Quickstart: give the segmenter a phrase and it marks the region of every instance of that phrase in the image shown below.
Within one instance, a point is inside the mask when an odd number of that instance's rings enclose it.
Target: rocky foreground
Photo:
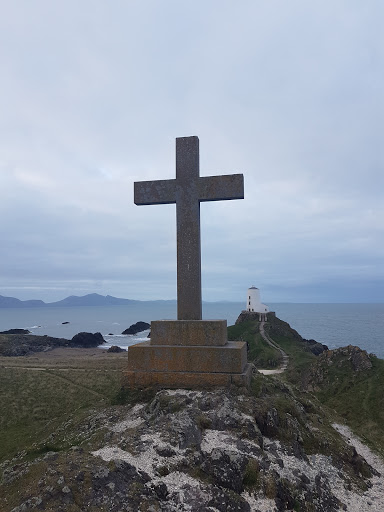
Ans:
[[[31,510],[60,511],[167,511],[231,512],[300,510],[305,511],[382,511],[384,507],[384,489],[379,464],[371,465],[327,420],[319,404],[303,398],[297,399],[288,386],[275,379],[255,377],[252,394],[244,394],[237,390],[202,391],[162,390],[151,396],[139,396],[125,405],[115,406],[90,414],[74,432],[70,420],[45,440],[48,452],[26,462],[25,453],[2,465],[3,477],[2,487],[18,489],[18,505],[5,509],[20,512]],[[52,449],[59,439],[64,440],[67,447],[61,451]]]

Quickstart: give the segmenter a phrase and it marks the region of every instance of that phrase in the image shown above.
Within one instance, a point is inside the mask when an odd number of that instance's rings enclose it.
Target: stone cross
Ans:
[[[243,174],[202,177],[199,176],[199,140],[197,136],[176,138],[176,179],[134,182],[134,201],[136,205],[167,204],[176,203],[177,229],[177,306],[178,320],[202,320],[201,269],[200,209],[200,202],[235,199],[244,199],[244,193]]]

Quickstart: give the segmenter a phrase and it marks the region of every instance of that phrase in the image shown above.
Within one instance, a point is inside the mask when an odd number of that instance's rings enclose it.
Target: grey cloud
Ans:
[[[20,298],[62,299],[63,294],[95,291],[137,298],[175,298],[175,206],[134,207],[132,185],[134,180],[174,178],[174,137],[197,134],[200,138],[202,175],[245,172],[245,200],[202,205],[203,294],[206,299],[243,299],[243,291],[251,282],[264,288],[269,300],[344,300],[356,291],[356,300],[380,300],[379,284],[383,274],[383,152],[381,140],[383,117],[383,48],[379,22],[384,12],[383,3],[278,1],[258,2],[247,0],[236,6],[230,1],[195,2],[188,4],[169,0],[111,4],[103,0],[57,3],[40,0],[32,4],[21,0],[3,7],[0,28],[2,79],[0,86],[0,240],[0,293],[11,290]]]

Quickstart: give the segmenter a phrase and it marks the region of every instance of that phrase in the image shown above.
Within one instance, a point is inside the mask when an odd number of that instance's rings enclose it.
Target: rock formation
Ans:
[[[0,356],[14,357],[23,356],[35,352],[39,352],[59,347],[68,346],[70,341],[67,339],[59,338],[55,338],[47,336],[37,336],[30,334],[0,334]]]
[[[127,351],[118,346],[114,345],[110,347],[107,351],[107,352],[112,353],[116,353],[125,352]]]
[[[136,322],[138,323],[133,324],[128,328],[121,333],[124,335],[133,335],[146,330],[150,328],[150,324],[147,323],[142,321]]]
[[[325,422],[311,402],[298,400],[285,385],[270,381],[259,397],[235,394],[228,391],[202,392],[174,390],[159,391],[152,399],[133,404],[106,409],[87,418],[72,436],[77,445],[63,451],[51,450],[33,460],[20,463],[15,460],[3,465],[3,486],[19,485],[18,504],[11,512],[20,512],[32,509],[58,512],[92,510],[118,511],[122,510],[185,511],[255,512],[263,510],[280,511],[290,510],[335,512],[344,509],[345,503],[367,491],[378,473]],[[52,446],[64,432],[59,429],[47,441],[47,446]],[[72,443],[67,427],[65,438],[67,445]]]
[[[323,352],[317,359],[315,363],[308,368],[301,376],[301,384],[303,389],[310,391],[318,391],[335,385],[334,372],[338,372],[340,376],[335,378],[340,379],[344,376],[349,378],[352,382],[360,372],[369,371],[372,367],[372,362],[366,351],[354,346],[349,346]]]
[[[80,347],[87,348],[96,347],[106,342],[100,332],[95,333],[81,332],[74,336],[70,341],[68,346],[73,347]]]
[[[35,352],[47,351],[59,347],[74,347],[85,348],[96,347],[106,342],[100,333],[90,333],[82,332],[77,334],[70,340],[62,338],[56,338],[44,335],[45,336],[38,336],[30,334],[0,334],[0,355],[3,356],[13,357],[22,356]]]

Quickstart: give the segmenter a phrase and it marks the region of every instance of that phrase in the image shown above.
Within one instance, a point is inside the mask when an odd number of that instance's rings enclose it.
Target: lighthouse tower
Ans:
[[[247,294],[247,300],[246,311],[251,312],[259,313],[259,321],[265,321],[267,318],[267,313],[269,309],[266,305],[261,303],[260,297],[260,293],[259,289],[253,286],[248,289]]]

